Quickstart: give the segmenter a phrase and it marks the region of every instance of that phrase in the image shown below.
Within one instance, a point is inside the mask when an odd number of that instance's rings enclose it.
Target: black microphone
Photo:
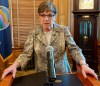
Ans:
[[[54,82],[56,79],[56,73],[55,68],[54,55],[54,48],[52,46],[48,46],[46,47],[47,53],[48,65],[48,74],[49,82]]]

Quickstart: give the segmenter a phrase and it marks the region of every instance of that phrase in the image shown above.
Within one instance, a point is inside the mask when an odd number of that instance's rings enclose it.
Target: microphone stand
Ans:
[[[47,64],[48,68],[48,83],[44,84],[44,86],[54,86],[54,82],[56,79],[55,65],[54,58],[54,50],[52,46],[49,46],[45,49],[47,49],[47,53],[48,65]]]

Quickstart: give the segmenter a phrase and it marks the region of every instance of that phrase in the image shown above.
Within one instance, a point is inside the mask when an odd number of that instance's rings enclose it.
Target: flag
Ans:
[[[5,61],[12,53],[12,45],[11,36],[10,25],[10,21],[9,8],[8,10],[9,7],[8,0],[0,0],[0,57]]]

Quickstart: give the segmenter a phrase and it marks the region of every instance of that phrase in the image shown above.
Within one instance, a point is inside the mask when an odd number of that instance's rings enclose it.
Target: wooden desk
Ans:
[[[83,75],[81,73],[77,73],[78,78],[80,79],[84,86],[100,86],[100,81],[95,79],[93,76],[90,76],[88,75],[87,79],[84,79]]]
[[[87,79],[84,79],[84,78],[81,73],[76,73],[76,74],[83,84],[85,86],[100,86],[100,81],[98,80],[97,80],[91,76],[88,75]],[[7,76],[1,81],[0,82],[0,86],[11,86],[11,82],[12,83],[14,79],[13,79],[11,74]]]
[[[0,86],[11,86],[11,85],[13,81],[12,75],[11,74],[7,76],[1,81],[0,82]]]

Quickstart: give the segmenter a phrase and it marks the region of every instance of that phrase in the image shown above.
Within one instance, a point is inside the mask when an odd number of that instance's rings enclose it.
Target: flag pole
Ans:
[[[14,32],[13,25],[12,12],[12,0],[9,0],[9,9],[10,21],[11,33],[12,44],[12,48],[14,48],[14,39],[13,34]]]

